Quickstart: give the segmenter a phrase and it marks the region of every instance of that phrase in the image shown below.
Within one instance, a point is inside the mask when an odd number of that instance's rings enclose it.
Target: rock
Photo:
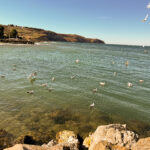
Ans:
[[[144,138],[140,139],[137,143],[132,146],[132,150],[150,150],[150,137],[146,138]]]
[[[4,149],[5,150],[64,150],[64,147],[60,145],[53,146],[49,148],[45,148],[40,146],[31,145],[21,144],[16,144],[16,145],[10,148]]]
[[[42,147],[51,147],[56,145],[58,143],[56,141],[52,140],[47,144],[43,144]]]
[[[86,137],[83,142],[83,146],[86,146],[84,147],[89,148],[91,144],[92,139],[90,135],[89,137]]]
[[[63,130],[65,131],[58,132],[56,135],[56,139],[60,145],[60,143],[65,143],[76,142],[74,143],[78,142],[77,136],[73,131]]]
[[[93,150],[130,150],[128,149],[127,148],[115,145],[112,144],[105,141],[103,141],[98,143],[94,146]]]
[[[79,140],[78,142],[77,136],[73,131],[63,130],[65,131],[58,132],[56,135],[56,139],[59,145],[60,144],[64,146],[67,147],[71,148],[69,149],[71,150],[78,150],[79,144]]]
[[[138,139],[138,135],[131,131],[129,131],[126,129],[126,125],[116,124],[111,124],[109,125],[99,126],[96,130],[91,136],[90,138],[91,142],[90,143],[89,150],[94,150],[94,146],[100,142],[105,141],[114,145],[116,145],[122,147],[124,146],[125,147],[129,149],[134,144],[135,144]],[[86,143],[86,141],[83,142]],[[88,144],[87,145],[88,147]]]

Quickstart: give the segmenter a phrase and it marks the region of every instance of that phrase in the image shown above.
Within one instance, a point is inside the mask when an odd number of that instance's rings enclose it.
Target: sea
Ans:
[[[88,136],[89,133],[95,130],[97,126],[112,123],[123,123],[128,125],[129,127],[142,134],[150,134],[150,58],[150,47],[118,45],[79,43],[53,42],[45,42],[41,43],[37,43],[34,45],[0,45],[0,129],[4,129],[16,138],[22,135],[37,135],[44,139],[47,137],[51,138],[55,137],[56,133],[62,130],[72,130],[83,137]],[[35,76],[36,80],[34,82],[30,82],[29,76],[36,72],[37,75]],[[142,125],[147,127],[145,132],[141,131]],[[94,107],[89,106],[94,103]]]

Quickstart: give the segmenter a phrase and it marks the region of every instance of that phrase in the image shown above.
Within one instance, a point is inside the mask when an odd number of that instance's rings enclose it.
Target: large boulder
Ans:
[[[150,137],[146,138],[143,138],[139,140],[136,144],[132,146],[132,150],[150,150]]]
[[[100,142],[105,141],[114,145],[120,146],[121,147],[125,147],[130,149],[133,144],[135,144],[138,139],[138,135],[131,131],[128,131],[126,127],[126,125],[118,124],[111,124],[109,125],[99,126],[94,133],[84,140],[84,146],[89,148],[89,150],[94,150],[95,145],[99,143]]]

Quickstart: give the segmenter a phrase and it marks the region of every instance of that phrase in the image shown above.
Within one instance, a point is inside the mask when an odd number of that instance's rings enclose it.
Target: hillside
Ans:
[[[16,29],[18,32],[19,38],[20,36],[23,40],[27,40],[35,42],[48,41],[55,41],[72,42],[76,42],[93,43],[103,43],[104,45],[104,41],[97,39],[86,38],[82,36],[73,34],[61,34],[50,31],[48,31],[41,29],[26,27],[17,26],[11,25],[2,25],[5,29],[4,33],[6,37],[9,37],[9,34],[12,29]]]

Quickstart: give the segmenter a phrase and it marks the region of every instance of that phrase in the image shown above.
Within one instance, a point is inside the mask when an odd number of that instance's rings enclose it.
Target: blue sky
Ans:
[[[150,45],[150,19],[145,24],[141,20],[145,17],[147,13],[150,13],[150,9],[145,8],[150,1],[146,0],[2,0],[0,4],[0,24],[14,24],[23,26],[36,27],[61,33],[66,33],[79,34],[88,37],[95,38],[99,38],[103,40],[107,43],[119,44],[123,44]]]

